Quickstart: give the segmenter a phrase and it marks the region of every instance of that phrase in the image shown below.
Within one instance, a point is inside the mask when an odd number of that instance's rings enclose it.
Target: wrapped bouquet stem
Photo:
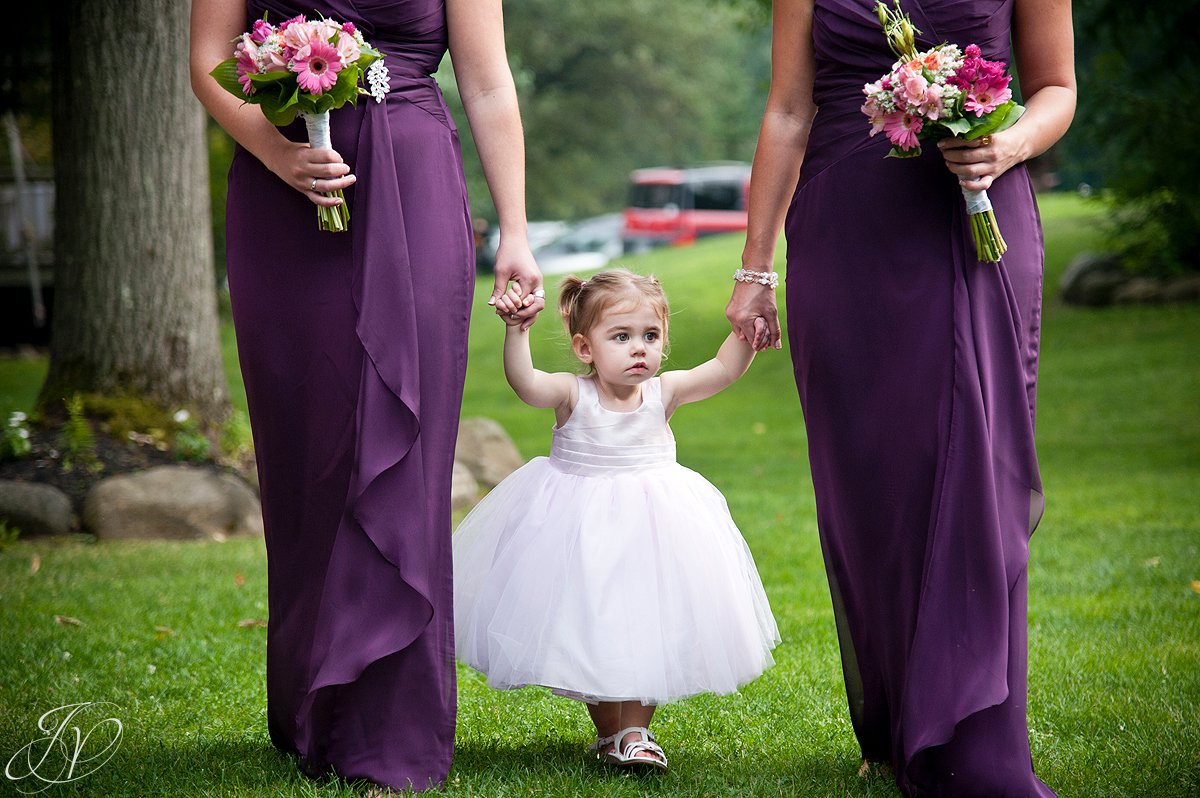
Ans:
[[[986,190],[976,191],[962,189],[978,259],[983,262],[997,262],[1008,248],[1002,236],[989,199]]]
[[[877,1],[876,10],[891,50],[898,58],[888,73],[863,88],[867,99],[861,109],[872,125],[871,136],[883,132],[893,144],[888,157],[912,158],[921,154],[920,140],[934,140],[956,136],[968,141],[982,139],[1013,125],[1025,110],[1013,100],[1005,62],[984,60],[978,45],[971,44],[962,49],[947,42],[918,53],[914,39],[920,32],[901,9],[899,0],[895,0],[892,9]],[[983,262],[998,262],[1007,248],[986,191],[962,190],[978,259]]]
[[[334,232],[344,232],[348,229],[350,214],[342,189],[331,192],[325,192],[325,195],[342,199],[342,203],[334,206],[318,206],[319,229]],[[305,113],[301,114],[306,125],[309,143],[313,149],[332,148],[330,133],[330,115],[329,110],[315,114]]]
[[[254,22],[251,30],[237,38],[234,56],[217,65],[211,74],[223,88],[249,103],[259,105],[268,121],[277,126],[290,125],[299,113],[305,120],[310,146],[314,148],[331,148],[330,113],[348,103],[355,104],[360,94],[367,94],[381,102],[388,89],[387,69],[380,53],[368,45],[351,22],[340,23],[324,18],[309,20],[302,16],[292,17],[276,26],[268,23],[265,17]],[[344,200],[336,206],[318,206],[318,222],[321,230],[344,232],[348,229],[349,213],[342,190],[326,193]],[[362,87],[364,77],[369,88]]]

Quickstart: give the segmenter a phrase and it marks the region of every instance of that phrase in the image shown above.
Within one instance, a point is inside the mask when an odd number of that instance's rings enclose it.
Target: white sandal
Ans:
[[[653,770],[665,772],[668,766],[667,756],[646,727],[630,727],[619,731],[614,737],[614,750],[606,756],[606,761],[620,767],[637,770]],[[624,744],[625,738],[635,732],[639,738]],[[650,754],[642,757],[638,754]]]
[[[608,763],[611,756],[616,747],[617,734],[616,735],[602,736],[597,735],[596,740],[591,744],[587,746],[586,750],[590,752],[594,752],[598,760]],[[613,746],[613,751],[605,751],[609,746]]]

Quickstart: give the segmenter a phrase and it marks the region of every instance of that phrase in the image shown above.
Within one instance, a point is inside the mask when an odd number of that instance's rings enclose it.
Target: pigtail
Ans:
[[[572,336],[577,330],[577,324],[573,325],[572,321],[577,321],[577,309],[580,296],[587,282],[574,275],[568,275],[561,280],[558,304],[558,310],[568,333]]]

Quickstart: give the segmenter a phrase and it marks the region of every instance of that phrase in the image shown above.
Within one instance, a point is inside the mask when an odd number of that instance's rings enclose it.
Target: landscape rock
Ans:
[[[12,528],[18,529],[23,537],[66,534],[72,531],[74,524],[71,501],[67,494],[53,486],[22,480],[0,480],[0,521]]]
[[[473,506],[480,499],[479,484],[467,466],[455,459],[452,476],[451,503],[452,510],[464,510]]]
[[[1200,301],[1200,273],[1171,279],[1163,287],[1163,300],[1169,302]]]
[[[1063,301],[1069,304],[1095,306],[1111,304],[1117,289],[1129,281],[1132,277],[1121,265],[1116,257],[1108,254],[1082,253],[1069,264],[1060,281],[1060,294]]]
[[[514,443],[497,421],[483,417],[463,419],[460,425],[456,447],[456,459],[468,468],[481,487],[490,489],[525,463]]]
[[[1165,283],[1156,279],[1145,277],[1133,277],[1127,282],[1117,287],[1113,294],[1112,299],[1115,304],[1140,304],[1159,303],[1164,300],[1163,290]]]
[[[82,524],[100,539],[139,539],[154,538],[179,540],[200,539],[223,540],[230,535],[263,533],[260,504],[252,489],[242,480],[229,473],[182,465],[164,465],[136,473],[116,475],[103,480],[93,487],[84,500]]]

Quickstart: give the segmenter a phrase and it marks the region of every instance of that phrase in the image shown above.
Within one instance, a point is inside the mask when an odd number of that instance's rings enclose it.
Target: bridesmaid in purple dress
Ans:
[[[298,755],[305,771],[367,780],[383,787],[424,789],[442,784],[450,766],[455,728],[455,695],[449,490],[466,361],[468,323],[474,284],[473,237],[455,127],[432,76],[448,47],[499,215],[502,241],[496,264],[498,296],[513,280],[528,324],[542,307],[541,278],[527,245],[524,203],[524,154],[516,96],[505,53],[500,0],[194,0],[192,22],[193,86],[202,103],[239,144],[229,175],[227,271],[258,462],[268,555],[267,718],[272,741],[281,749]],[[233,51],[231,41],[266,12],[274,22],[315,13],[354,23],[385,57],[392,83],[383,103],[368,97],[331,113],[333,149],[309,149],[302,123],[280,130],[267,123],[261,111],[222,91],[207,73]],[[342,187],[353,214],[346,235],[319,231],[314,206],[336,202],[323,194]]]
[[[850,711],[865,763],[889,764],[903,793],[913,796],[1052,796],[1033,773],[1026,721],[1028,539],[1043,510],[1034,442],[1034,400],[1039,341],[1043,250],[1039,216],[1024,161],[1046,150],[1067,130],[1075,103],[1070,0],[902,0],[919,30],[918,50],[947,41],[981,46],[985,57],[1012,63],[1010,33],[1028,111],[1018,124],[984,142],[947,142],[914,160],[885,159],[888,140],[869,137],[861,87],[884,73],[894,61],[870,0],[777,0],[774,5],[773,78],[754,163],[744,269],[769,273],[779,229],[786,224],[788,335],[808,433],[819,528],[836,619]],[[727,311],[735,330],[760,348],[779,344],[774,292],[756,283],[737,283]],[[998,265],[976,261],[959,185],[988,191],[1009,250]]]

